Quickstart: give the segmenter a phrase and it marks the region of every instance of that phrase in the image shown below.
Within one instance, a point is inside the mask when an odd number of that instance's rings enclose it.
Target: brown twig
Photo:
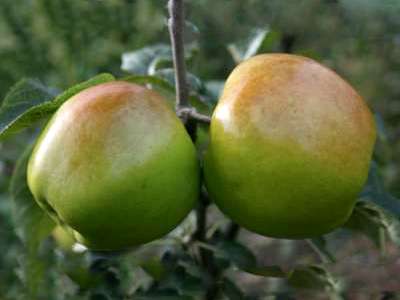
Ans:
[[[209,116],[199,113],[195,108],[191,107],[181,107],[177,112],[178,116],[183,120],[187,120],[192,119],[200,123],[203,123],[208,124],[211,122],[211,118]]]
[[[196,141],[196,129],[198,123],[210,123],[210,117],[200,114],[189,104],[189,90],[187,82],[185,61],[184,54],[184,42],[183,38],[184,24],[184,13],[183,0],[169,0],[168,5],[169,15],[168,24],[172,48],[173,60],[175,72],[176,104],[176,112],[178,116],[184,124],[192,140]],[[206,293],[206,299],[215,299],[218,293],[218,286],[217,282],[220,278],[222,272],[216,267],[215,260],[213,253],[209,250],[205,249],[199,249],[201,263],[206,269],[210,277],[210,284]],[[206,240],[205,233],[206,232],[208,197],[202,193],[200,196],[201,200],[196,210],[197,216],[197,230],[193,235],[193,239],[203,242]]]
[[[193,108],[191,106],[189,102],[189,90],[187,82],[185,58],[184,55],[184,9],[183,0],[169,0],[168,7],[169,14],[168,25],[172,47],[173,61],[175,73],[176,103],[176,114],[180,117],[193,141],[196,141],[196,134],[197,122],[209,123],[209,117],[200,114]]]
[[[188,99],[188,88],[186,74],[186,67],[184,55],[184,42],[183,38],[184,24],[184,17],[183,0],[169,0],[168,4],[168,8],[170,17],[168,20],[168,25],[170,36],[171,43],[172,47],[173,61],[175,72],[176,101],[176,109],[178,113],[180,109],[190,107]]]

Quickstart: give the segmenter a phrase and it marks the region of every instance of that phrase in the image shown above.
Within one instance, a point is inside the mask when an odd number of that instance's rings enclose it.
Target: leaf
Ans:
[[[232,56],[234,60],[237,64],[257,54],[260,48],[268,34],[270,30],[268,29],[257,28],[250,34],[249,38],[244,41],[234,44],[229,44],[228,49]]]
[[[73,86],[66,90],[58,96],[52,101],[46,105],[54,111],[60,107],[63,103],[76,94],[90,87],[115,80],[115,78],[112,74],[106,73],[101,73],[91,78],[86,81],[79,83]]]
[[[281,278],[285,278],[287,275],[287,273],[283,271],[281,267],[274,265],[270,266],[258,266],[251,268],[244,268],[243,271],[255,275],[266,277]]]
[[[145,75],[132,75],[120,79],[122,80],[143,85],[148,84],[153,85],[168,93],[175,93],[175,88],[173,84],[164,78],[159,76]],[[196,93],[192,93],[189,97],[190,102],[199,112],[204,113],[211,113],[212,105]]]
[[[57,93],[53,90],[46,87],[39,81],[34,79],[23,79],[13,86],[6,96],[0,109],[0,136],[3,137],[8,136],[26,127],[40,119],[40,116],[35,115],[30,118],[23,117],[25,113],[34,107],[41,104],[41,103],[49,101],[54,98]]]
[[[331,254],[327,248],[327,243],[324,237],[320,236],[312,239],[308,239],[307,241],[310,246],[319,256],[324,263],[335,263],[336,261],[335,257]]]
[[[374,207],[372,203],[361,201],[356,203],[356,205],[351,216],[344,226],[347,228],[361,232],[367,236],[375,243],[377,247],[381,247],[381,236],[384,232],[383,231],[383,224],[381,220],[381,215],[379,211]]]
[[[400,246],[400,222],[398,218],[383,208],[371,202],[359,201],[356,205],[352,215],[345,225],[345,227],[361,232],[370,238],[379,248],[384,249],[384,244],[385,233],[396,245]]]
[[[37,247],[43,238],[47,237],[54,228],[55,224],[37,204],[32,195],[27,184],[26,172],[28,161],[33,147],[31,144],[24,152],[16,165],[10,184],[10,193],[13,199],[13,217],[15,225],[16,226],[18,235],[25,244],[33,248]]]
[[[139,49],[135,51],[122,54],[122,62],[121,69],[130,73],[140,75],[148,75],[149,66],[152,64],[155,59],[160,58],[170,59],[172,56],[171,46],[164,44],[157,44],[155,45]]]
[[[195,43],[198,38],[200,34],[200,31],[198,27],[193,23],[186,20],[185,19],[184,30],[184,40],[185,44],[189,45]]]
[[[171,86],[175,86],[175,73],[174,69],[170,68],[166,68],[164,69],[160,69],[155,71],[153,75],[162,78],[168,82]],[[200,92],[204,90],[204,86],[202,83],[200,79],[191,73],[187,72],[187,83],[189,86],[190,91]]]
[[[157,71],[158,70],[164,68],[168,68],[172,67],[173,64],[172,57],[156,57],[149,66],[147,71],[148,75],[156,75]]]
[[[129,298],[129,299],[136,300],[193,300],[195,299],[189,296],[171,295],[157,295],[151,294],[149,295],[135,295]]]
[[[345,226],[351,229],[359,231],[368,236],[383,252],[385,248],[385,238],[388,237],[398,246],[400,246],[400,200],[389,193],[386,189],[377,164],[373,161],[370,167],[367,183],[363,191],[360,196],[362,200],[369,200],[367,201],[359,201],[356,206],[351,217]]]
[[[235,284],[230,280],[227,278],[223,278],[221,286],[222,293],[229,299],[232,300],[244,300],[245,298],[244,294],[243,293],[236,284]]]
[[[340,294],[342,287],[340,281],[324,268],[320,266],[312,265],[313,266],[296,267],[291,273],[288,279],[289,284],[295,288],[306,289],[323,290],[330,291],[335,293]]]
[[[257,264],[256,258],[252,252],[247,248],[239,243],[234,241],[220,241],[216,246],[218,250],[215,254],[219,257],[226,259],[233,263],[238,267],[242,269],[251,268],[255,267]]]
[[[196,230],[196,213],[192,210],[186,217],[181,223],[181,224],[168,234],[168,237],[174,239],[178,242],[183,244],[186,243],[191,240],[193,235]]]
[[[100,293],[94,293],[90,296],[90,300],[111,300],[106,294]]]
[[[43,281],[46,262],[38,258],[39,254],[39,247],[44,238],[48,236],[54,228],[55,224],[36,203],[32,195],[29,190],[26,179],[26,170],[28,161],[33,147],[29,146],[25,151],[17,163],[10,185],[10,193],[13,199],[13,217],[17,234],[25,246],[26,252],[22,261],[22,272],[20,276],[23,280],[27,288],[28,299],[36,299],[40,292],[40,286]]]
[[[121,80],[125,81],[144,85],[145,84],[153,84],[169,92],[174,92],[175,90],[174,86],[172,85],[166,80],[162,78],[150,75],[133,75],[122,78]]]
[[[387,233],[389,237],[396,245],[400,247],[400,223],[399,219],[389,213],[386,213],[385,216],[384,221],[384,225],[387,231]]]
[[[172,62],[172,54],[171,47],[166,44],[156,44],[151,46],[145,47],[131,52],[123,53],[122,56],[122,61],[121,68],[122,70],[135,75],[153,75],[159,64],[167,62]],[[192,58],[197,51],[197,47],[193,44],[188,44],[185,48],[185,59],[188,60]]]
[[[216,104],[221,95],[225,83],[224,81],[212,80],[214,81],[209,81],[205,82],[205,85],[207,93],[212,99],[213,104]]]
[[[267,277],[285,277],[287,274],[278,266],[257,266],[257,260],[253,253],[247,248],[241,244],[237,242],[233,241],[221,241],[216,245],[216,249],[215,256],[227,260],[235,265],[240,269],[244,271],[255,275]]]
[[[280,48],[280,47],[282,36],[281,32],[271,29],[270,30],[264,39],[262,44],[259,49],[259,53],[260,51],[267,52],[273,52]]]
[[[182,267],[178,267],[173,271],[171,271],[169,275],[161,281],[158,285],[159,288],[165,290],[171,290],[169,289],[175,290],[181,295],[197,297],[201,297],[204,296],[205,290],[205,284],[202,278],[197,277],[190,274]]]
[[[97,273],[90,270],[90,256],[87,252],[83,254],[79,252],[79,254],[71,252],[63,252],[63,255],[59,255],[57,263],[61,272],[68,276],[75,284],[77,284],[82,291],[87,290],[93,288],[103,280],[102,274]]]
[[[30,79],[25,79],[16,84],[7,95],[0,110],[0,138],[4,138],[32,125],[36,122],[53,114],[64,102],[77,93],[89,87],[116,79],[110,74],[100,74],[84,82],[73,86],[54,98],[56,93],[52,90],[47,88],[38,81]]]
[[[150,275],[155,280],[159,281],[164,278],[167,274],[167,271],[160,259],[159,259],[155,257],[154,258],[147,260],[140,264],[140,265],[144,271]]]
[[[375,121],[377,129],[377,137],[383,142],[388,142],[388,137],[386,128],[382,115],[378,113],[374,113]]]
[[[243,61],[255,55],[258,51],[269,31],[268,29],[256,29],[247,46],[247,49],[243,57]]]
[[[168,277],[154,285],[148,290],[145,292],[137,291],[132,297],[132,299],[163,299],[167,300],[171,299],[180,299],[184,300],[197,299],[203,299],[205,291],[205,287],[199,282],[199,279],[193,277],[183,272],[178,272],[175,270],[171,271]]]
[[[367,182],[360,196],[361,197],[369,200],[384,208],[389,212],[398,217],[400,217],[400,200],[395,197],[389,193],[386,189],[382,178],[380,174],[378,166],[376,162],[372,161],[371,163]]]

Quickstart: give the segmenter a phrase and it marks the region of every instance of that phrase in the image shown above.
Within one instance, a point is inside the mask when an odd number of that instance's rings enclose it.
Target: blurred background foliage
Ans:
[[[396,196],[400,197],[400,143],[400,0],[389,0],[197,0],[187,1],[187,42],[196,49],[189,62],[189,71],[206,83],[219,87],[238,61],[241,44],[260,33],[264,34],[258,52],[290,52],[311,57],[331,67],[355,86],[376,113],[380,137],[375,156],[384,187]],[[169,42],[166,25],[166,0],[0,0],[0,100],[4,97],[8,90],[15,82],[24,77],[38,78],[48,86],[64,89],[101,72],[109,72],[117,76],[127,75],[121,68],[121,55],[146,46]],[[24,277],[21,265],[29,268],[46,283],[43,299],[77,299],[83,299],[84,293],[76,293],[77,286],[70,283],[72,277],[82,291],[94,283],[72,267],[75,255],[52,251],[51,240],[41,246],[40,256],[48,265],[30,266],[22,255],[23,248],[11,217],[12,207],[8,190],[9,181],[17,159],[34,134],[34,129],[0,143],[0,299],[11,299],[19,295]],[[391,290],[400,288],[398,277],[400,263],[397,252],[390,244],[386,250],[386,267],[373,243],[361,237],[344,245],[343,236],[338,236],[332,246],[339,262],[333,269],[343,275],[351,275],[350,286],[358,286],[364,295],[372,295],[362,298],[355,288],[349,299],[378,299],[375,295],[395,297]],[[261,240],[245,231],[240,234],[241,240],[250,244],[257,254],[269,263],[274,260],[285,264],[297,257],[302,262],[313,262],[303,242]],[[249,276],[240,278],[241,288],[272,291],[282,285],[278,279],[260,287],[260,280]],[[123,258],[130,275],[143,278],[128,256]],[[101,268],[102,256],[95,260]],[[94,294],[92,299],[108,299]],[[48,273],[39,268],[53,267]],[[72,268],[76,274],[65,276]],[[363,271],[362,264],[370,265]],[[113,283],[112,272],[108,279]],[[264,253],[274,253],[271,257]],[[234,290],[228,281],[227,286]],[[61,255],[63,260],[56,258]]]

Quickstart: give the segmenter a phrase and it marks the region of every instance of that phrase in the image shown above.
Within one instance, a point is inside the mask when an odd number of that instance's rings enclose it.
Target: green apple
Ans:
[[[222,95],[212,117],[210,132],[210,143],[205,159],[205,180],[210,195],[220,209],[237,223],[250,230],[266,236],[281,238],[306,238],[326,233],[343,224],[349,217],[367,176],[376,135],[374,119],[366,104],[353,88],[333,71],[308,58],[283,54],[265,54],[254,57],[238,65],[228,78]]]
[[[72,97],[62,105],[50,121],[37,141],[28,165],[28,184],[36,200],[58,223],[71,232],[77,240],[89,248],[100,250],[116,250],[136,246],[161,237],[176,227],[195,205],[199,191],[199,168],[195,148],[183,125],[163,98],[153,91],[128,82],[114,81],[89,88]]]

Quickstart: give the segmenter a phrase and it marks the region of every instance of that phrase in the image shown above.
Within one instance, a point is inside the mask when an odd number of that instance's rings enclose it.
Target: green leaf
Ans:
[[[178,269],[173,272],[166,278],[159,283],[159,288],[168,290],[171,289],[176,290],[180,295],[196,297],[203,297],[205,293],[205,287],[204,283],[202,279],[191,275],[184,271]]]
[[[173,84],[164,78],[159,76],[145,75],[132,75],[122,78],[121,80],[138,84],[143,85],[149,84],[158,88],[168,93],[175,93],[175,88]],[[211,113],[212,105],[196,93],[192,93],[189,97],[190,102],[199,112],[204,113]]]
[[[0,110],[0,138],[4,138],[32,125],[36,122],[53,114],[64,102],[77,93],[89,87],[116,79],[110,74],[100,74],[82,83],[73,86],[54,98],[56,93],[52,90],[47,88],[38,81],[30,79],[25,79],[16,84],[7,95]]]
[[[214,104],[216,104],[221,95],[225,83],[224,81],[212,80],[214,81],[209,81],[205,82],[205,85],[208,96],[212,98],[213,105]]]
[[[96,292],[98,293],[94,293],[90,296],[90,300],[111,300],[106,293],[102,293]]]
[[[46,87],[39,81],[34,79],[23,79],[13,86],[6,96],[0,109],[0,137],[6,137],[26,127],[40,119],[40,115],[37,114],[33,115],[28,119],[25,114],[34,107],[50,100],[54,98],[57,93],[53,90]]]
[[[386,128],[382,115],[378,113],[374,113],[375,121],[377,129],[377,138],[383,142],[388,142],[388,137]]]
[[[73,282],[79,286],[81,290],[88,290],[95,287],[97,285],[104,279],[100,273],[92,272],[90,269],[90,264],[89,255],[86,253],[64,253],[58,257],[58,264],[61,271],[70,278]]]
[[[332,263],[336,262],[336,261],[335,257],[331,254],[327,248],[327,242],[323,236],[322,236],[307,240],[308,243],[311,247],[319,256],[324,263]]]
[[[173,67],[173,64],[172,57],[161,57],[163,56],[155,58],[149,66],[147,71],[148,75],[156,75],[157,70],[165,68],[169,68]]]
[[[235,44],[229,44],[228,49],[232,56],[234,60],[237,64],[257,54],[260,48],[263,43],[269,32],[269,29],[256,28],[250,35],[246,40]]]
[[[77,84],[73,86],[66,90],[49,103],[44,104],[48,107],[48,108],[54,112],[56,110],[66,101],[73,96],[78,93],[90,87],[115,80],[115,77],[111,74],[107,73],[103,73],[95,76],[86,81]]]
[[[168,81],[163,78],[155,76],[149,75],[132,75],[122,78],[121,80],[125,81],[139,84],[143,85],[148,84],[152,84],[157,86],[169,92],[174,92],[175,90],[174,86],[169,83]]]
[[[29,146],[23,154],[17,164],[11,180],[10,189],[10,193],[13,199],[13,217],[17,233],[22,242],[25,247],[25,254],[22,263],[22,278],[27,288],[28,299],[37,299],[40,292],[40,287],[43,281],[46,262],[38,258],[39,254],[39,247],[41,243],[51,232],[54,228],[55,224],[36,203],[28,187],[26,177],[26,170],[28,161],[33,147]]]
[[[217,257],[220,257],[228,260],[234,264],[241,269],[254,268],[257,264],[256,258],[250,250],[241,244],[237,242],[233,241],[227,241],[223,240],[216,245],[218,251],[215,253]]]
[[[175,93],[175,86],[174,69],[161,69],[157,71],[152,75],[134,75],[122,78],[122,80],[134,83],[141,84],[151,84],[163,89],[168,92]],[[194,75],[189,73],[188,76],[188,82],[190,86],[190,90],[196,92],[196,93],[204,89],[204,87],[201,82],[199,78]],[[197,96],[191,94],[190,99],[199,102],[203,105],[207,105]]]
[[[382,247],[381,240],[382,242],[382,235],[384,234],[384,230],[383,223],[381,219],[382,216],[380,210],[374,204],[367,202],[361,201],[356,203],[356,205],[351,216],[344,226],[345,227],[362,233],[369,237],[376,245],[378,247]]]
[[[400,247],[400,222],[398,218],[387,212],[386,211],[385,216],[383,222],[385,227],[387,231],[388,236],[391,240],[393,242],[398,246]]]
[[[190,91],[193,91],[198,93],[204,90],[204,86],[199,78],[194,75],[194,74],[187,72],[187,82],[189,86]],[[155,71],[153,75],[160,77],[169,82],[171,86],[175,86],[175,73],[174,69],[170,68],[166,68],[164,69],[160,69]]]
[[[283,271],[281,267],[276,265],[273,265],[269,266],[257,266],[253,267],[243,268],[243,272],[244,271],[251,274],[265,277],[284,278],[287,276],[287,273]]]
[[[233,241],[221,241],[216,245],[216,249],[215,254],[217,258],[221,258],[226,260],[235,265],[240,269],[248,273],[260,276],[269,277],[280,277],[278,278],[286,277],[287,274],[278,266],[258,266],[256,257],[254,255],[250,250],[241,244],[237,242]]]
[[[135,295],[129,298],[129,299],[136,300],[193,300],[195,299],[189,296],[171,295],[164,295],[166,296],[160,295],[155,295],[152,294],[148,295]]]
[[[289,284],[295,288],[306,289],[323,290],[332,292],[340,294],[342,287],[341,282],[337,279],[329,272],[321,266],[311,265],[313,266],[296,267],[291,273],[288,279]]]
[[[271,29],[268,33],[264,39],[262,44],[259,49],[259,52],[273,52],[279,49],[281,43],[282,35],[279,31]]]
[[[156,285],[153,285],[150,289],[145,292],[139,291],[135,293],[128,299],[143,300],[186,300],[199,299],[203,299],[203,297],[194,297],[190,295],[186,294],[182,294],[182,287],[186,284],[182,282],[175,278],[177,281],[173,282],[169,281],[170,282],[161,282]],[[204,287],[201,295],[204,295],[205,289]]]
[[[154,258],[147,260],[140,264],[140,265],[144,271],[145,271],[155,280],[159,281],[164,278],[167,274],[167,270],[166,269],[159,258],[158,257],[154,257]]]
[[[239,288],[237,285],[227,278],[223,278],[221,286],[222,293],[229,299],[232,300],[244,300],[245,298],[244,294],[243,293]]]
[[[146,47],[131,52],[123,53],[122,56],[122,60],[121,69],[129,73],[137,75],[153,75],[154,71],[156,70],[158,65],[168,62],[172,62],[172,54],[171,47],[166,44],[158,44]],[[188,60],[192,58],[197,51],[196,45],[188,44],[185,48],[185,59]]]
[[[171,59],[172,55],[171,49],[170,45],[162,44],[155,45],[139,49],[135,51],[122,54],[122,62],[121,69],[130,73],[140,75],[148,75],[149,66],[150,67],[154,60],[161,58],[166,59]]]
[[[396,245],[400,246],[400,200],[389,193],[386,189],[378,167],[377,163],[373,161],[370,167],[367,183],[363,191],[360,196],[362,200],[368,200],[368,202],[364,201],[358,202],[351,217],[345,226],[351,229],[359,231],[366,235],[384,252],[385,246],[385,240],[388,236]]]
[[[208,96],[207,91],[201,80],[193,74],[187,72],[187,82],[189,86],[189,91],[190,93],[189,98],[190,104],[196,108],[199,112],[206,113],[210,113],[212,108],[214,99],[207,98],[201,96],[203,95]],[[160,69],[154,72],[155,77],[163,80],[163,86],[167,86],[165,85],[166,81],[169,84],[168,91],[175,91],[175,79],[174,75],[175,73],[174,69],[170,68],[166,68],[164,69]]]
[[[386,235],[397,245],[400,246],[400,222],[398,218],[383,208],[371,202],[359,201],[356,205],[354,210],[350,218],[345,225],[347,228],[361,232],[367,236],[381,249],[385,248],[384,244]]]
[[[40,242],[49,235],[55,224],[37,204],[32,195],[27,184],[26,172],[28,161],[33,147],[31,144],[25,151],[17,163],[10,184],[10,193],[13,199],[13,216],[18,235],[26,245],[33,248],[37,248]]]
[[[200,31],[198,27],[193,23],[186,20],[185,19],[184,30],[184,41],[187,47],[189,44],[189,46],[197,41],[200,35]]]
[[[361,197],[369,200],[384,208],[389,212],[398,217],[400,217],[400,200],[395,197],[389,193],[386,189],[381,175],[380,174],[378,166],[376,162],[372,161],[371,163],[367,182],[360,196]]]

